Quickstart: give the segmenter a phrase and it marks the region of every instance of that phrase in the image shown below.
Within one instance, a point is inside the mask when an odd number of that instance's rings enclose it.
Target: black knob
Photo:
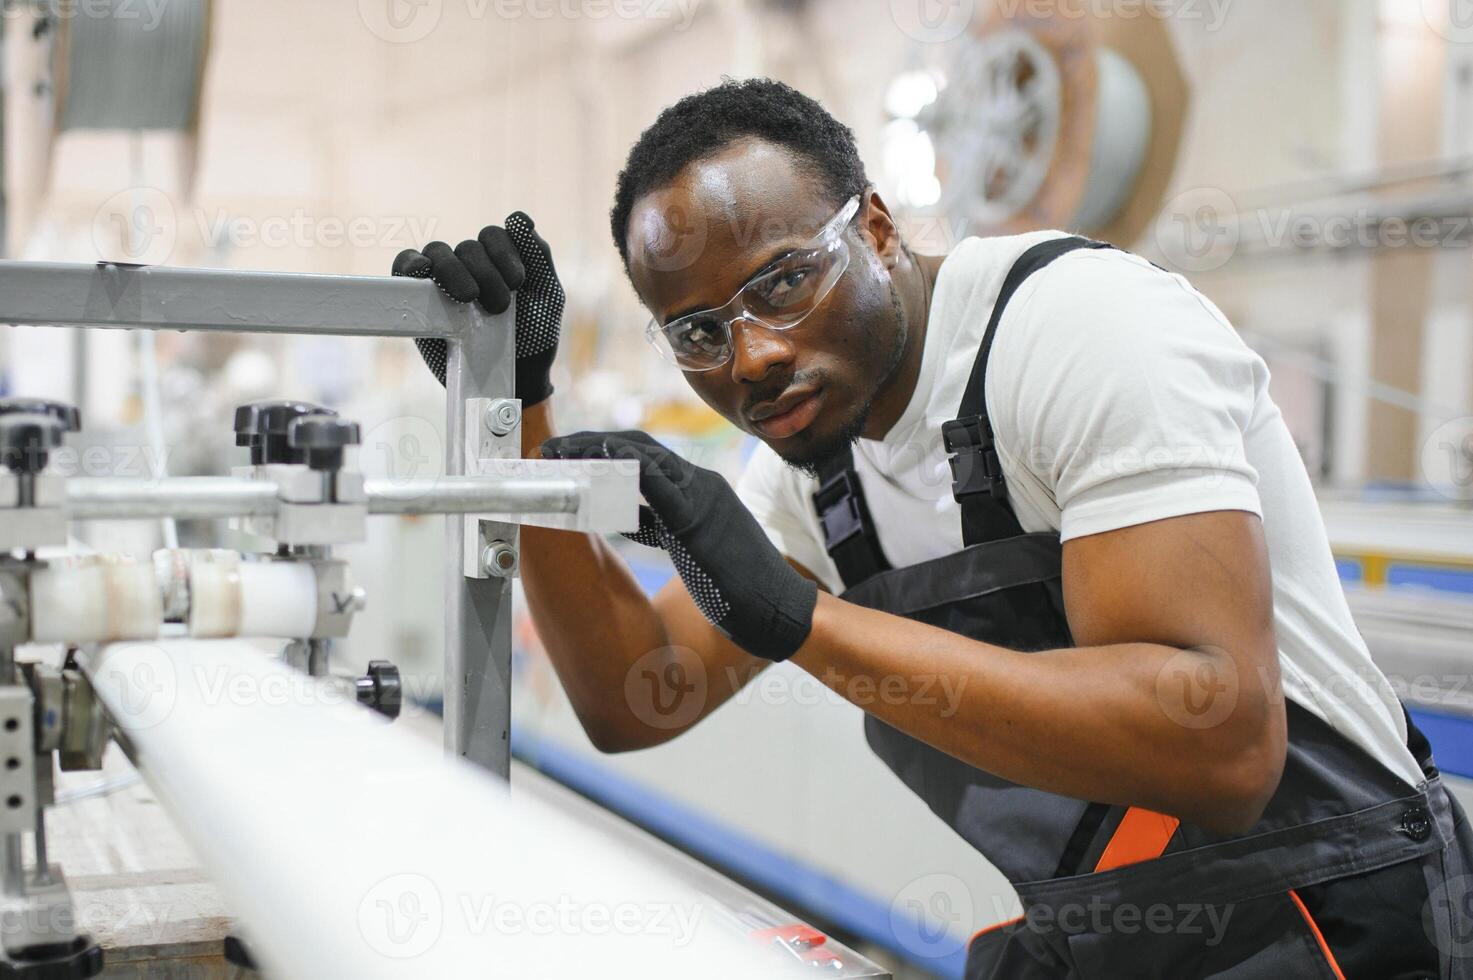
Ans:
[[[262,403],[249,403],[238,406],[235,411],[233,428],[235,435],[235,444],[240,447],[252,448],[252,463],[258,463],[256,448],[260,443],[259,413]]]
[[[35,945],[11,952],[0,963],[0,980],[61,980],[81,980],[97,976],[102,973],[104,966],[104,954],[101,947],[82,934],[69,941]]]
[[[0,415],[17,414],[30,414],[51,416],[61,422],[66,432],[80,432],[81,422],[79,409],[69,404],[56,401],[36,398],[0,398]]]
[[[15,473],[38,473],[46,467],[51,450],[61,445],[65,423],[49,415],[14,413],[0,416],[0,463]]]
[[[345,447],[360,444],[360,429],[358,424],[335,416],[307,415],[292,420],[288,427],[287,439],[291,449],[305,453],[306,464],[314,470],[334,471],[342,468]]]
[[[398,717],[402,703],[402,684],[398,668],[388,660],[374,660],[369,663],[366,676],[357,680],[357,700],[391,719]]]
[[[249,950],[240,938],[232,934],[228,934],[223,941],[223,955],[227,962],[246,969],[255,970],[257,966]]]
[[[240,406],[236,409],[235,424],[237,445],[250,446],[252,464],[289,463],[303,463],[305,458],[303,452],[292,448],[287,437],[291,422],[304,416],[324,415],[331,416],[336,414],[333,410],[311,403],[295,400],[275,400],[258,402]]]

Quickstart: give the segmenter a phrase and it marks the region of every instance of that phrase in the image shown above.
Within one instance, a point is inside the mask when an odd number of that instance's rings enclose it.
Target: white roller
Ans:
[[[736,933],[707,897],[612,847],[606,838],[541,803],[507,796],[505,784],[332,693],[326,686],[235,640],[169,640],[106,646],[86,662],[98,693],[133,747],[139,767],[238,914],[269,975],[282,978],[347,978],[762,977],[809,973],[779,950],[750,944]]]
[[[269,561],[243,562],[232,557],[210,554],[190,561],[190,635],[199,638],[245,635],[249,636],[295,638],[311,636],[315,629],[317,614],[317,588],[314,568],[306,562]]]
[[[125,559],[91,556],[48,560],[47,566],[36,570],[30,575],[32,638],[37,643],[105,641],[154,637],[158,634],[162,618],[162,602],[152,564],[137,564]]]

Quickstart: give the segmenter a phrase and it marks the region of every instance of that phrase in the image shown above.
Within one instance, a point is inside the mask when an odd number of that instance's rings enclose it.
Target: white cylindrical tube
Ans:
[[[311,636],[315,630],[317,618],[317,586],[315,570],[310,563],[293,561],[240,562],[238,569],[239,581],[240,623],[236,635],[262,637],[302,638]]]
[[[189,560],[189,636],[199,638],[240,637],[280,637],[289,640],[311,636],[317,627],[317,574],[309,561],[243,561],[231,551],[195,551]]]
[[[189,634],[197,638],[230,637],[238,633],[241,622],[239,568],[239,555],[233,552],[200,551],[190,553],[187,571],[189,601],[186,616]]]
[[[284,978],[575,978],[738,978],[810,975],[812,970],[781,949],[752,943],[725,924],[712,899],[549,805],[507,794],[504,783],[347,699],[324,679],[308,677],[236,640],[162,640],[112,645],[82,657],[99,697],[132,747],[139,768],[224,895],[269,976]]]
[[[32,640],[39,643],[66,642],[76,643],[157,637],[164,613],[154,566],[100,555],[52,560],[30,575]]]
[[[292,639],[310,637],[315,630],[317,615],[316,571],[311,563],[291,561],[243,561],[238,553],[216,550],[190,552],[188,560],[188,635],[197,638],[218,638],[238,636],[271,637]]]
[[[164,596],[169,594],[172,605],[186,607],[190,635],[199,638],[246,636],[293,639],[311,637],[316,630],[318,605],[315,566],[305,561],[242,561],[236,553],[215,550],[187,553],[187,589],[178,580],[183,552],[160,552],[144,565],[119,556],[89,556],[54,559],[30,575],[33,642],[103,642],[157,637],[165,617]],[[182,610],[171,607],[170,614],[179,619]]]

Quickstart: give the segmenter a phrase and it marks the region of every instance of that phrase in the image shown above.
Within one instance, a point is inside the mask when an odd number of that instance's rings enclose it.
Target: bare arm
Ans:
[[[1210,829],[1241,833],[1257,821],[1281,778],[1286,746],[1286,721],[1280,688],[1267,555],[1260,520],[1249,513],[1227,511],[1176,518],[1070,541],[1064,547],[1064,583],[1068,617],[1078,648],[1023,654],[820,595],[812,633],[793,661],[889,724],[980,768],[1007,779],[1077,798],[1154,809]]]
[[[677,575],[652,598],[647,597],[623,560],[599,536],[527,526],[521,531],[521,577],[538,634],[588,736],[602,752],[619,752],[652,746],[673,738],[716,709],[769,664],[744,652],[713,627],[700,612]],[[524,455],[532,457],[553,431],[549,399],[525,411],[522,432]]]

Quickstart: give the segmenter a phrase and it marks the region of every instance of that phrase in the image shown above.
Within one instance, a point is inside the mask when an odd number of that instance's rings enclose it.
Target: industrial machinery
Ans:
[[[925,142],[926,150],[914,162],[934,161],[931,200],[911,204],[935,205],[967,235],[1011,234],[1046,228],[1070,228],[1128,249],[1157,216],[1175,167],[1189,101],[1188,84],[1163,17],[1150,11],[1131,18],[1100,16],[1085,5],[980,3],[969,27],[947,44],[932,45],[923,65],[896,80],[904,89],[892,106],[898,139]]]
[[[81,930],[62,869],[48,861],[46,818],[55,770],[98,769],[110,737],[123,747],[238,917],[239,932],[225,943],[228,958],[278,976],[480,976],[491,966],[511,975],[560,975],[595,958],[611,976],[704,975],[751,976],[815,962],[833,976],[881,976],[867,961],[797,924],[746,936],[729,915],[700,915],[712,893],[688,874],[628,855],[547,803],[507,800],[508,748],[511,597],[520,522],[613,533],[637,523],[637,477],[633,462],[520,460],[519,405],[512,395],[511,314],[497,319],[448,301],[429,283],[412,280],[0,262],[0,321],[12,323],[444,338],[448,341],[446,477],[368,481],[350,464],[360,427],[327,407],[294,399],[239,405],[232,437],[249,458],[230,475],[133,479],[65,475],[49,463],[83,421],[74,406],[43,399],[0,400],[0,834],[4,840],[0,903],[0,977],[87,977],[102,970],[103,951]],[[444,753],[392,725],[404,697],[395,665],[375,660],[362,677],[334,673],[330,653],[369,599],[333,548],[362,539],[373,516],[447,514]],[[150,556],[79,554],[69,547],[68,526],[88,520],[157,520],[168,517],[230,519],[260,550],[163,549]],[[510,900],[519,912],[582,916],[553,930],[505,929],[501,911]],[[588,906],[609,914],[643,911],[651,921],[628,933],[591,930]],[[689,912],[677,943],[654,922],[665,907]],[[286,642],[279,657],[249,644],[251,636]],[[498,911],[494,921],[469,911],[482,898]],[[36,655],[45,644],[66,651],[60,663]],[[34,862],[25,861],[26,834],[34,840]]]

